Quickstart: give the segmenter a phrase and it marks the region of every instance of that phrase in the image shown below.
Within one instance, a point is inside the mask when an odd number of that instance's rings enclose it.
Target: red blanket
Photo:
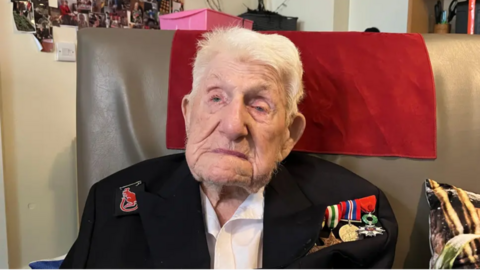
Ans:
[[[417,34],[399,34],[346,32],[278,32],[293,41],[300,50],[305,72],[304,77],[306,97],[300,106],[300,111],[306,116],[307,123],[305,132],[294,150],[318,153],[341,154],[372,156],[392,156],[416,158],[436,158],[436,108],[433,75],[427,50],[422,36]],[[192,63],[196,49],[196,42],[203,31],[177,31],[173,41],[170,66],[167,130],[167,147],[171,149],[184,149],[185,129],[181,109],[181,101],[184,95],[189,93],[192,83]]]

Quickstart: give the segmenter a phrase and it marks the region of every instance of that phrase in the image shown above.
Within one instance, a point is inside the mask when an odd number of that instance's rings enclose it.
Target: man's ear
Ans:
[[[306,120],[302,113],[297,113],[293,118],[289,127],[288,126],[289,135],[284,144],[281,155],[281,160],[285,159],[299,140],[303,134],[306,124]]]
[[[187,132],[187,136],[188,134],[188,130],[190,118],[189,107],[190,103],[189,99],[189,95],[187,95],[183,97],[182,102],[182,112],[184,119],[185,125]]]

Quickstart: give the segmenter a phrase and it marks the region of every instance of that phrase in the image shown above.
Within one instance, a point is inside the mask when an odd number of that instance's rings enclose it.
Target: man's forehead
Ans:
[[[228,81],[232,79],[232,77],[239,76],[249,76],[252,81],[258,83],[262,84],[266,86],[278,85],[281,81],[276,71],[268,65],[246,62],[238,61],[227,63],[226,62],[215,64],[213,63],[207,67],[205,77],[206,81]],[[243,67],[240,69],[230,69],[229,66],[235,66],[240,65]]]
[[[273,88],[277,88],[281,85],[271,76],[253,76],[247,81],[242,81],[242,83],[255,85],[255,90],[268,90]],[[205,83],[210,84],[234,84],[236,80],[232,80],[231,76],[237,76],[237,74],[230,74],[227,72],[217,72],[211,71],[213,72],[209,72],[205,78]]]

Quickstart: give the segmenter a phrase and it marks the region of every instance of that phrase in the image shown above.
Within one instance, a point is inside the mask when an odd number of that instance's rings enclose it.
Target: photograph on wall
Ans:
[[[159,0],[159,11],[160,15],[169,14],[171,13],[171,10],[172,0]]]
[[[129,24],[130,28],[141,29],[143,28],[144,16],[144,2],[137,0],[131,0],[129,14]]]
[[[77,25],[79,30],[84,28],[88,28],[89,27],[88,14],[82,13],[78,13],[78,21]]]
[[[107,17],[109,17],[108,22],[109,20],[109,28],[128,28],[127,11],[125,10],[117,10],[112,13],[112,14]]]
[[[150,1],[146,0],[145,2],[144,0],[144,11],[143,15],[144,29],[159,29],[159,25],[158,18],[159,14],[158,7],[158,2],[154,0],[150,0]]]
[[[52,52],[54,51],[53,32],[53,28],[47,28],[46,26],[45,28],[43,24],[39,24],[36,30],[35,37],[38,41],[41,47],[42,47],[41,51],[44,52]]]
[[[33,3],[26,1],[14,1],[13,4],[13,12],[12,10],[13,17],[17,31],[28,33],[35,33],[35,26],[33,8]]]
[[[34,9],[34,20],[36,29],[35,36],[39,42],[42,47],[42,52],[53,52],[53,25],[50,19],[50,16],[48,4],[48,0],[32,0],[33,5]]]
[[[92,10],[92,0],[78,0],[77,3],[77,9],[79,13],[85,13],[87,14],[91,12]]]
[[[105,5],[104,10],[106,17],[106,22],[107,28],[128,28],[128,11],[130,7],[130,0],[107,0]]]
[[[106,28],[106,15],[102,13],[90,13],[89,16],[89,27],[96,28]]]
[[[51,25],[56,27],[60,27],[61,23],[61,16],[60,9],[58,8],[50,7],[49,10],[49,18]]]
[[[184,4],[184,0],[173,0],[172,3],[172,9],[171,13],[179,12],[183,11]]]
[[[48,0],[32,0],[33,5],[34,19],[35,26],[37,26],[40,24],[45,24],[50,25],[49,16],[49,11]]]
[[[75,0],[59,0],[58,3],[58,8],[60,11],[60,21],[61,26],[77,26],[78,24],[78,18],[77,1]]]
[[[105,0],[92,0],[92,7],[91,11],[94,13],[105,13]]]

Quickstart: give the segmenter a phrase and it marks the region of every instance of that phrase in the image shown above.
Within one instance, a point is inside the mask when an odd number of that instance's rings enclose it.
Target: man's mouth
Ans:
[[[214,153],[229,155],[230,155],[243,159],[248,160],[248,157],[244,154],[240,152],[230,150],[226,149],[217,148],[212,151]]]

